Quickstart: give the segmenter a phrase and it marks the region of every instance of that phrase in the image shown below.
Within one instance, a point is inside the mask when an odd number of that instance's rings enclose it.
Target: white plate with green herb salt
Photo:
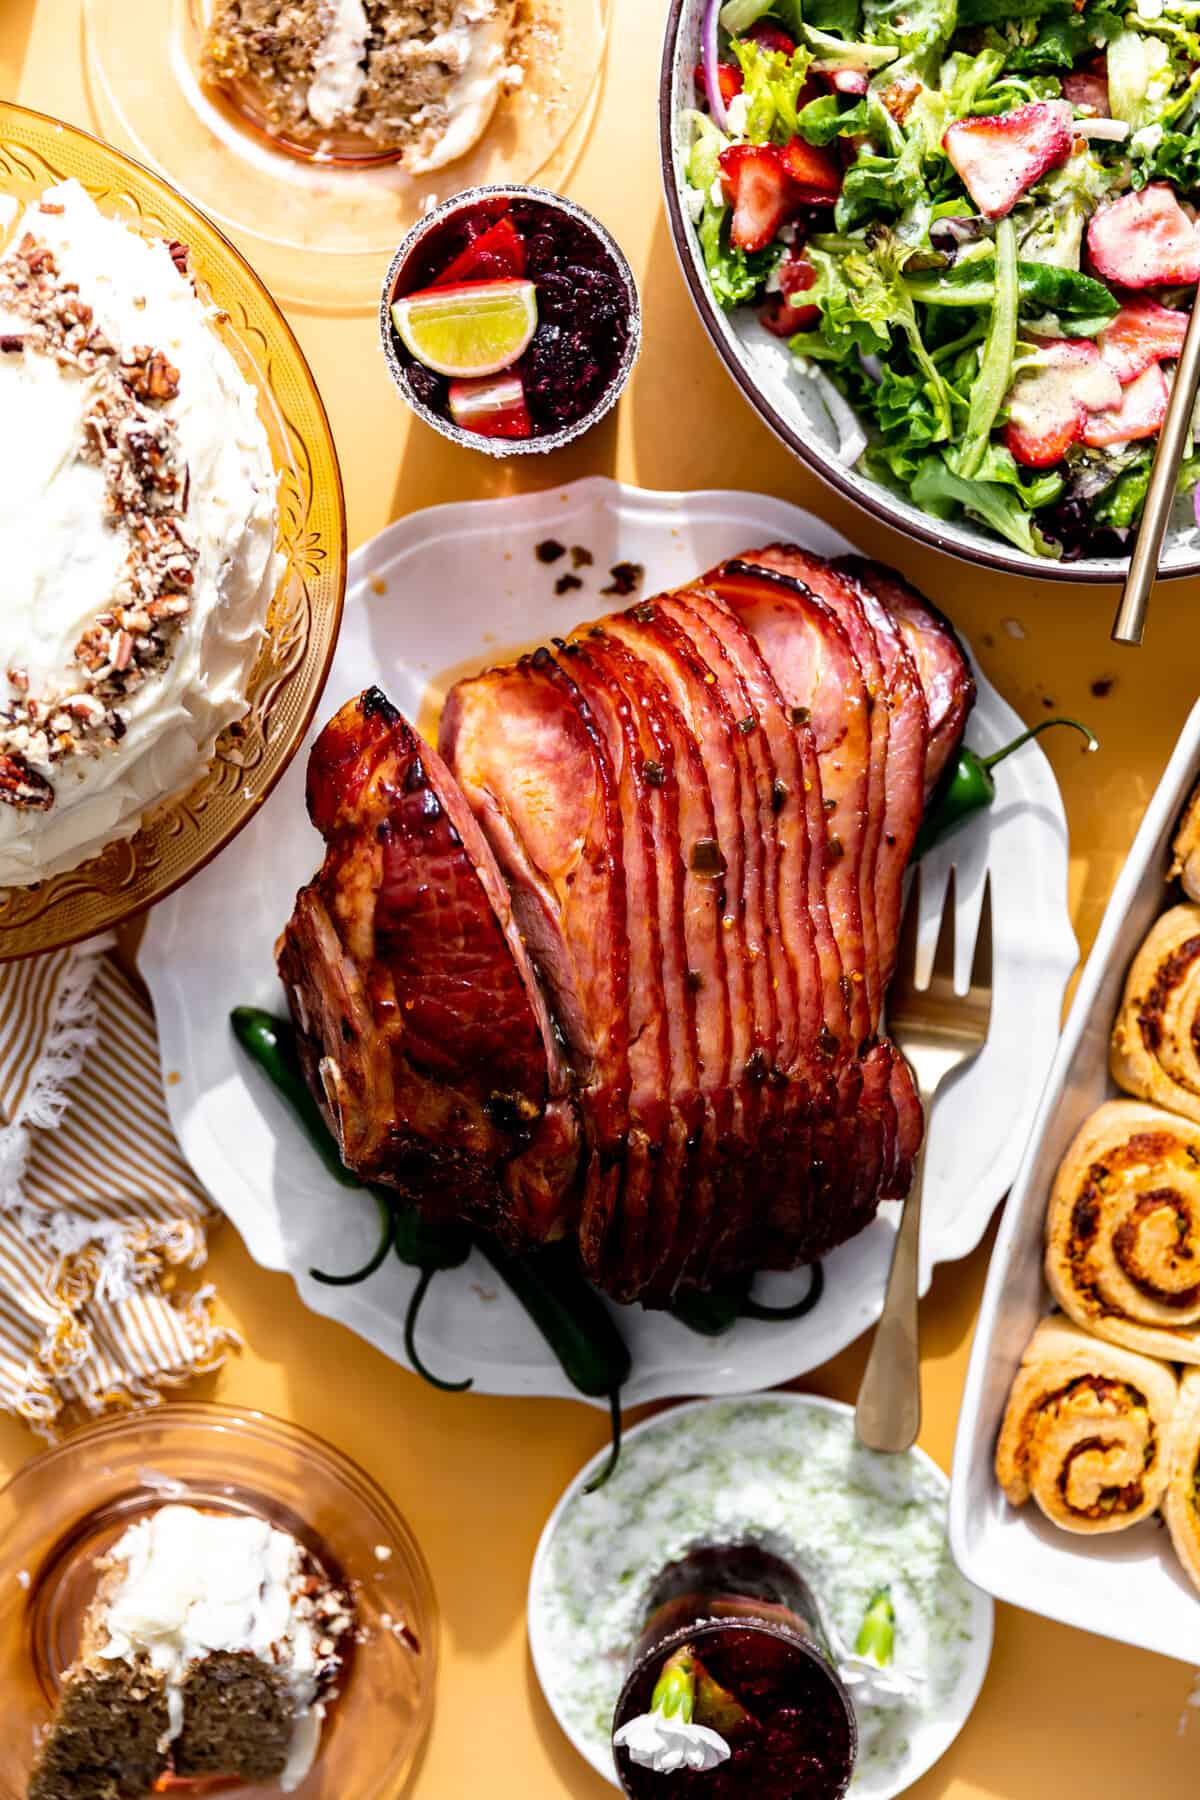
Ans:
[[[599,1454],[571,1483],[547,1521],[533,1564],[527,1607],[531,1652],[542,1690],[563,1731],[595,1770],[616,1785],[611,1746],[612,1716],[644,1617],[649,1586],[662,1568],[698,1545],[755,1542],[791,1563],[809,1583],[835,1633],[852,1646],[874,1595],[888,1587],[895,1612],[894,1669],[917,1677],[917,1699],[897,1708],[858,1707],[859,1755],[850,1792],[857,1800],[887,1800],[909,1788],[950,1746],[972,1711],[988,1668],[993,1634],[993,1602],[958,1574],[945,1535],[949,1479],[921,1450],[890,1458],[864,1449],[854,1437],[852,1408],[817,1396],[777,1393],[693,1403],[659,1414],[628,1433],[617,1472],[598,1492],[585,1492],[608,1453]]]

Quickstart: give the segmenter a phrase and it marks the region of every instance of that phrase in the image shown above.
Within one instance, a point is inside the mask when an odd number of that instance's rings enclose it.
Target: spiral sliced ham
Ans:
[[[689,587],[637,604],[451,690],[435,756],[375,689],[347,704],[316,741],[309,769],[309,810],[328,847],[322,871],[301,893],[278,950],[307,1073],[352,1168],[436,1213],[458,1212],[517,1247],[572,1235],[590,1276],[614,1297],[662,1306],[680,1291],[813,1260],[870,1223],[880,1199],[906,1193],[924,1122],[910,1069],[878,1030],[899,927],[902,878],[928,792],[960,738],[974,690],[950,629],[897,576],[868,564],[838,567],[790,545],[731,560]]]

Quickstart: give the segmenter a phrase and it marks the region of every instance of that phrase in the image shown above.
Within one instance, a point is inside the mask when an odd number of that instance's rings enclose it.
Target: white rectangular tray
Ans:
[[[1052,1303],[1042,1275],[1043,1234],[1048,1198],[1058,1165],[1078,1127],[1099,1104],[1117,1092],[1107,1072],[1108,1046],[1128,967],[1151,924],[1167,903],[1166,877],[1174,828],[1200,769],[1200,702],[1193,709],[1147,810],[1108,906],[1078,987],[993,1253],[971,1357],[955,1449],[950,1507],[950,1542],[962,1573],[995,1596],[1065,1623],[1194,1663],[1200,1658],[1200,1598],[1174,1559],[1165,1531],[1155,1519],[1107,1537],[1077,1537],[1051,1526],[1032,1501],[1018,1511],[1006,1502],[993,1474],[993,1454],[1008,1392],[1028,1337]]]

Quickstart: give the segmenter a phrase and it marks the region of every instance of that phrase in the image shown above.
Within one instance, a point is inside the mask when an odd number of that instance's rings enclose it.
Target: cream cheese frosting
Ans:
[[[76,865],[111,841],[132,834],[147,806],[188,786],[211,756],[216,736],[245,710],[247,684],[277,573],[275,550],[277,479],[253,390],[212,328],[211,313],[165,244],[103,216],[80,184],[70,180],[51,189],[17,221],[0,261],[0,370],[0,414],[6,426],[0,457],[0,555],[7,574],[0,600],[0,750],[13,749],[27,697],[70,701],[93,734],[71,754],[36,733],[21,752],[40,797],[35,806],[16,804],[0,784],[0,885],[27,884]],[[34,332],[12,266],[29,242],[49,250],[59,282],[90,310],[93,339],[113,348],[107,364],[143,379],[119,431],[151,433],[160,462],[177,473],[174,592],[188,597],[159,657],[129,691],[104,698],[109,723],[92,725],[97,702],[76,652],[90,627],[107,613],[131,556],[134,519],[113,512],[116,453],[88,455],[86,439],[105,377],[103,369],[59,355]],[[178,378],[158,388],[152,378],[157,368]]]
[[[320,1695],[322,1669],[329,1664],[327,1630],[304,1597],[305,1554],[294,1539],[258,1517],[204,1513],[187,1506],[166,1506],[129,1527],[109,1554],[109,1565],[123,1571],[120,1582],[108,1595],[105,1616],[108,1641],[96,1651],[102,1659],[135,1662],[144,1656],[165,1681],[170,1740],[183,1728],[183,1688],[190,1666],[215,1652],[247,1652],[283,1673],[294,1707],[292,1742],[280,1786],[289,1792],[303,1781],[315,1757],[324,1710]]]

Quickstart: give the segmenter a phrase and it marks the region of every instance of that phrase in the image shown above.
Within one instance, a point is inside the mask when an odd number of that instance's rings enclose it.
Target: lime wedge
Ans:
[[[468,378],[495,374],[511,366],[527,348],[537,326],[537,302],[534,282],[510,277],[500,280],[426,289],[394,301],[391,314],[399,336],[410,353],[427,368],[451,378]]]

